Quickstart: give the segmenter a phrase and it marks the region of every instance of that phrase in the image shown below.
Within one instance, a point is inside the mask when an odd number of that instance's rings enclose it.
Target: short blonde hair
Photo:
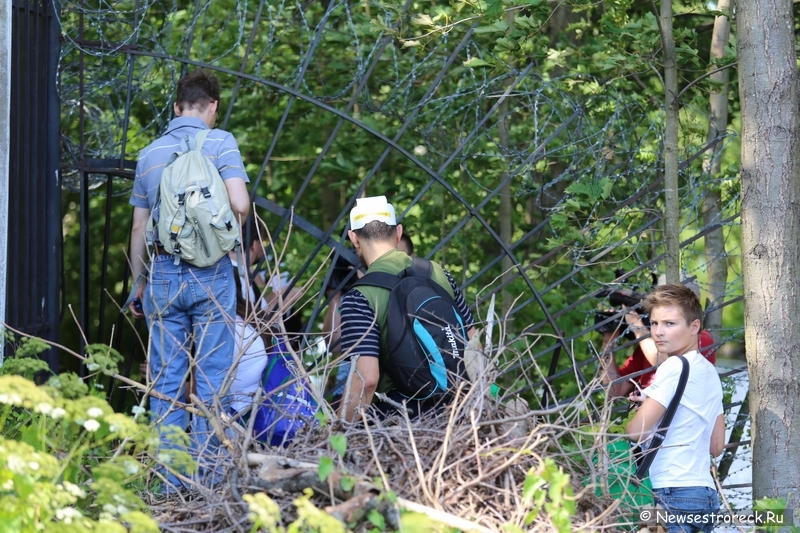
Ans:
[[[687,286],[680,284],[667,284],[656,287],[653,292],[646,297],[643,303],[644,308],[649,315],[655,307],[663,307],[674,306],[679,307],[688,324],[699,319],[702,325],[703,311],[699,299],[695,293]]]

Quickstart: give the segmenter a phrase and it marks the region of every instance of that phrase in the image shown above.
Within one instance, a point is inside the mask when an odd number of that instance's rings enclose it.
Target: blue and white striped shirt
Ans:
[[[182,138],[186,135],[193,137],[201,130],[209,128],[202,119],[195,117],[177,117],[171,121],[165,134],[142,150],[137,163],[134,186],[130,201],[133,206],[152,210],[155,203],[163,171],[172,155],[179,149]],[[243,178],[245,182],[249,182],[236,140],[230,132],[214,128],[208,135],[201,150],[217,168],[223,180],[234,178]]]

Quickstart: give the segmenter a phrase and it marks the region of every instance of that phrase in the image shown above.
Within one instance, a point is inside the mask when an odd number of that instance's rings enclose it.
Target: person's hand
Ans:
[[[602,341],[603,351],[605,352],[610,351],[610,349],[613,344],[619,336],[619,330],[616,330],[612,332],[606,332],[602,333],[603,340]]]
[[[621,306],[625,312],[625,320],[629,327],[635,334],[638,332],[641,334],[647,331],[647,328],[643,322],[641,317],[638,312],[624,305]]]
[[[638,409],[642,404],[644,402],[645,398],[638,389],[636,390],[630,394],[629,393],[628,399],[632,404],[634,410]]]
[[[144,318],[142,304],[144,292],[144,286],[140,285],[136,292],[136,296],[129,306],[132,316],[136,319],[140,319]]]
[[[637,311],[631,308],[629,308],[623,304],[622,307],[625,312],[625,320],[628,325],[635,325],[642,320]]]

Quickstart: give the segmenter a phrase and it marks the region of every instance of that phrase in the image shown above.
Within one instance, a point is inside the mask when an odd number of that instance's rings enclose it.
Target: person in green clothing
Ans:
[[[388,301],[388,290],[375,287],[359,286],[349,290],[342,299],[340,311],[342,353],[349,353],[352,360],[356,361],[347,384],[339,415],[347,421],[354,421],[360,408],[372,404],[383,414],[387,414],[393,409],[392,402],[376,401],[375,393],[379,391],[398,404],[405,399],[393,387],[391,381],[382,370],[389,363],[381,347],[381,329],[386,327],[386,314],[380,312]],[[404,229],[396,221],[394,208],[384,196],[357,199],[357,204],[351,211],[349,237],[362,264],[368,272],[376,271],[397,274],[411,265],[412,257],[397,249]],[[451,294],[464,324],[469,339],[475,334],[474,320],[454,279],[439,264],[433,263],[432,279]],[[412,416],[417,416],[434,406],[423,401],[410,400],[405,404]]]

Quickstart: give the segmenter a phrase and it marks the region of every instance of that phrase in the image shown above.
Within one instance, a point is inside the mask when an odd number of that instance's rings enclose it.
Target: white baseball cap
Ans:
[[[356,200],[356,206],[350,211],[350,225],[352,230],[357,230],[362,228],[370,222],[377,220],[393,226],[397,224],[394,207],[388,202],[385,196],[377,196],[373,197],[360,198]]]

